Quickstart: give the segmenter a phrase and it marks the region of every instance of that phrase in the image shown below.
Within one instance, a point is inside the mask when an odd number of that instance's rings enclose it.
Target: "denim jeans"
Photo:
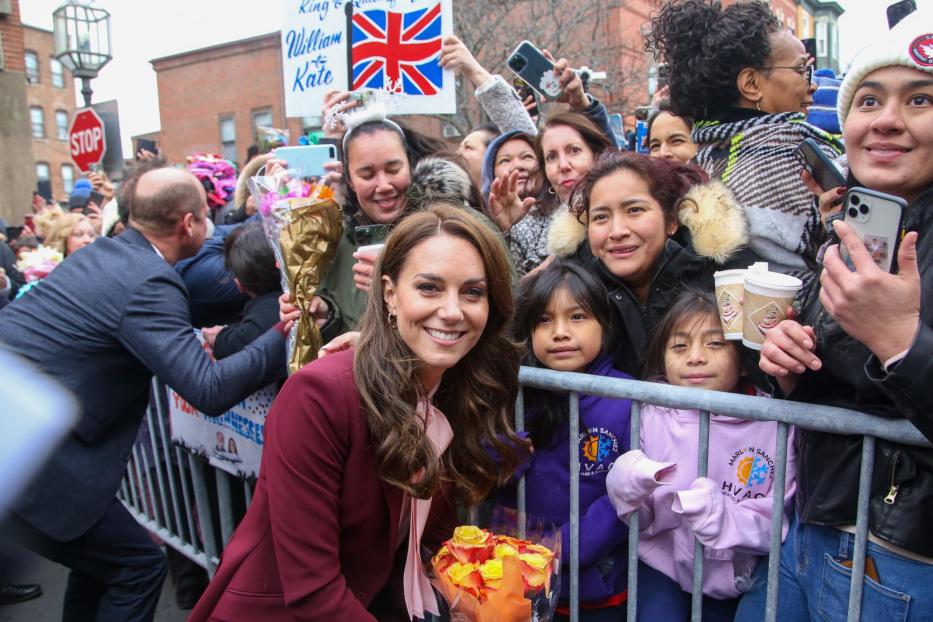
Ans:
[[[687,622],[690,618],[692,595],[683,591],[678,583],[664,574],[640,561],[638,567],[638,587],[637,622]],[[736,609],[737,599],[720,600],[704,595],[702,607],[702,622],[732,622]]]
[[[852,559],[855,536],[835,528],[803,524],[795,517],[790,526],[787,538],[782,547],[778,602],[778,620],[790,622],[813,620],[824,622],[846,621],[851,572],[842,562]],[[861,620],[875,622],[916,622],[933,620],[933,565],[909,559],[870,542],[866,553],[874,562],[880,583],[865,577],[861,610]],[[763,619],[766,599],[767,559],[762,559],[753,577],[753,588],[743,596],[735,620],[739,622],[751,622]]]

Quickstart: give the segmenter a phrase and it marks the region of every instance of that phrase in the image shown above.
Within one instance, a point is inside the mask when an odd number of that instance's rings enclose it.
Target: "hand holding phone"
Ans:
[[[797,148],[795,155],[801,165],[811,176],[824,192],[838,187],[846,186],[846,178],[835,164],[820,148],[817,142],[811,138],[806,138]]]
[[[896,273],[896,259],[900,242],[903,235],[903,219],[908,203],[899,197],[860,187],[854,187],[846,193],[844,201],[844,221],[861,240],[875,264],[886,272]],[[840,245],[840,254],[849,267],[855,269],[845,245]]]
[[[339,159],[336,146],[329,144],[316,145],[281,147],[275,149],[274,157],[285,161],[290,169],[296,170],[301,177],[323,177],[326,172],[324,165],[329,162]]]
[[[556,98],[560,95],[560,86],[554,71],[554,63],[529,41],[525,40],[512,52],[507,61],[507,67],[533,89],[545,97]]]

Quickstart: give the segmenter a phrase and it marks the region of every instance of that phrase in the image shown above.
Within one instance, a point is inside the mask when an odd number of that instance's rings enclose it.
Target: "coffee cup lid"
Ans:
[[[718,271],[714,273],[714,279],[720,279],[732,277],[744,276],[746,273],[746,269],[731,269],[729,270]]]
[[[798,290],[802,285],[802,281],[798,278],[780,273],[772,272],[758,272],[748,271],[745,275],[745,282],[751,284],[761,287],[770,288]]]

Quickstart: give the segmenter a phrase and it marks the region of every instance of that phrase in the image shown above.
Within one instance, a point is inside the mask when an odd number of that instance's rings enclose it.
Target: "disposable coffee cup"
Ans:
[[[742,341],[745,346],[757,350],[761,350],[766,334],[786,318],[785,310],[793,303],[797,293],[802,285],[801,280],[791,276],[773,272],[755,272],[748,270],[744,277],[744,304]]]
[[[361,253],[372,254],[376,257],[380,255],[385,245],[384,243],[375,244],[362,246],[357,248],[357,252]]]
[[[744,295],[744,281],[746,270],[741,269],[714,272],[715,292],[720,320],[724,336],[728,340],[741,340],[743,336],[743,308],[742,299]]]

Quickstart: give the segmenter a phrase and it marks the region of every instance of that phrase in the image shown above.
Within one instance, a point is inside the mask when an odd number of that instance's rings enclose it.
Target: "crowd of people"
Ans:
[[[764,3],[685,0],[663,4],[645,27],[647,49],[668,68],[669,82],[653,103],[642,153],[630,151],[567,58],[551,59],[562,96],[540,120],[502,77],[488,72],[457,37],[445,37],[440,63],[470,82],[488,119],[454,145],[416,131],[346,93],[327,94],[324,135],[340,144],[340,160],[326,165],[345,223],[317,294],[304,306],[282,291],[277,264],[246,183],[253,175],[289,175],[275,152],[255,156],[222,193],[190,171],[144,154],[117,189],[99,172],[75,187],[67,211],[36,201],[35,216],[14,244],[0,244],[0,343],[73,391],[82,407],[79,422],[13,507],[4,530],[23,546],[71,569],[63,611],[66,620],[152,620],[167,571],[165,554],[115,497],[156,376],[210,417],[270,382],[283,383],[266,419],[262,463],[252,503],[227,546],[212,581],[187,597],[192,621],[275,620],[441,620],[446,613],[426,574],[421,547],[436,551],[469,506],[515,507],[515,481],[524,476],[527,512],[554,524],[565,552],[570,549],[568,452],[580,445],[579,619],[595,622],[626,619],[628,524],[638,515],[638,620],[688,620],[693,590],[703,590],[703,620],[759,620],[764,616],[778,424],[711,414],[708,474],[697,476],[699,411],[644,405],[635,450],[629,401],[580,396],[578,438],[569,437],[566,394],[526,389],[525,430],[515,431],[519,365],[841,407],[911,424],[933,442],[933,307],[933,204],[933,12],[917,10],[857,54],[840,83],[835,110],[818,96],[813,59]],[[778,616],[788,620],[842,620],[846,617],[855,535],[862,437],[798,428],[788,437]],[[861,611],[865,620],[933,619],[932,449],[878,439],[870,482],[868,562]],[[803,282],[787,318],[766,332],[760,353],[726,336],[714,290],[714,273],[762,262]],[[856,187],[893,196],[906,205],[892,272],[884,272],[844,218],[843,194]],[[302,315],[313,317],[326,343],[316,360],[286,378],[286,335]],[[821,188],[794,154],[806,139],[844,172],[845,186]],[[0,576],[2,596],[8,603],[38,594],[14,576]],[[563,555],[556,620],[569,617],[569,560]],[[705,546],[703,586],[693,586],[694,540]],[[212,224],[212,214],[230,213],[238,224]],[[817,99],[822,121],[807,116]]]

